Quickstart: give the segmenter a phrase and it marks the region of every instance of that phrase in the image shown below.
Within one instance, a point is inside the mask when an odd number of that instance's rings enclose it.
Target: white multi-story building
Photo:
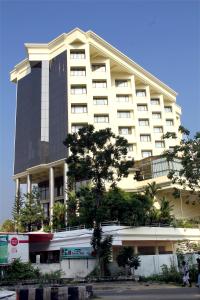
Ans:
[[[115,134],[125,137],[129,142],[128,158],[135,158],[137,168],[131,169],[129,177],[121,181],[119,186],[127,191],[142,191],[147,183],[155,181],[160,188],[160,196],[167,195],[169,199],[173,201],[175,214],[181,218],[199,216],[199,208],[184,204],[190,194],[183,190],[180,199],[174,200],[172,196],[173,187],[167,176],[170,168],[179,168],[178,162],[173,165],[169,165],[166,160],[158,157],[164,150],[172,148],[177,144],[177,140],[173,139],[163,140],[162,136],[167,132],[176,132],[179,141],[181,137],[178,131],[180,123],[181,109],[176,103],[176,92],[93,32],[92,31],[84,32],[77,28],[70,32],[62,34],[47,44],[24,44],[27,51],[27,58],[15,66],[10,75],[11,80],[17,84],[17,101],[15,147],[14,179],[16,183],[16,192],[19,193],[20,183],[27,183],[27,192],[31,191],[32,184],[38,184],[41,192],[41,200],[47,215],[51,214],[54,201],[61,201],[66,202],[67,198],[65,191],[67,186],[66,165],[65,161],[67,154],[63,141],[69,132],[74,132],[86,124],[93,124],[96,130],[110,127]],[[133,180],[136,170],[139,175],[140,181]]]

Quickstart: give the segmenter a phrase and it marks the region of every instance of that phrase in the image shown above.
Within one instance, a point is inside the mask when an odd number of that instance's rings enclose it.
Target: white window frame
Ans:
[[[84,67],[71,67],[70,70],[70,76],[86,76],[86,68]]]
[[[133,152],[134,150],[134,145],[132,144],[128,144],[127,151],[129,152]]]
[[[109,123],[109,115],[94,115],[94,123]]]
[[[161,119],[162,117],[161,112],[152,112],[152,119]]]
[[[118,131],[120,135],[128,135],[132,134],[132,128],[130,127],[119,127]]]
[[[131,80],[125,79],[116,79],[115,82],[115,86],[117,87],[121,87],[119,88],[124,87],[128,87],[129,85],[129,81]]]
[[[71,49],[70,52],[70,59],[84,59],[86,58],[85,51],[84,49]]]
[[[145,158],[153,156],[152,155],[152,150],[142,150],[141,152],[142,158]]]
[[[84,127],[85,125],[78,124],[76,125],[77,124],[72,124],[71,127],[71,132],[73,133],[77,133],[79,130],[80,129]]]
[[[151,142],[151,135],[149,134],[140,134],[140,142]]]
[[[105,80],[100,80],[102,81],[98,80],[93,80],[92,83],[92,87],[95,88],[107,88],[107,81]]]
[[[116,95],[116,98],[117,102],[122,103],[129,102],[130,100],[130,99],[129,95]]]
[[[164,141],[155,141],[155,148],[164,148],[165,146],[165,145]]]
[[[153,132],[156,133],[163,133],[163,127],[161,126],[154,126],[153,128]]]
[[[71,105],[71,113],[76,114],[88,113],[87,112],[87,105]]]
[[[129,110],[125,111],[117,111],[117,117],[120,118],[131,118],[131,111],[127,111]]]
[[[97,64],[93,63],[91,67],[92,67],[92,72],[106,72],[106,64],[104,63],[95,63]]]
[[[93,100],[93,104],[96,105],[108,105],[108,98],[104,97],[100,98],[102,97],[97,98],[99,97],[94,97]]]
[[[166,113],[171,113],[172,111],[172,106],[164,106],[164,109]]]
[[[137,111],[148,111],[148,106],[145,104],[137,104]]]
[[[172,119],[166,119],[166,126],[174,126],[174,120]]]
[[[149,126],[150,122],[149,124],[149,119],[139,119],[139,126]],[[144,122],[143,124],[141,123]]]
[[[86,86],[82,85],[84,86],[80,85],[74,86],[72,84],[71,89],[71,94],[74,95],[87,94],[87,90]]]
[[[146,93],[147,95],[146,90],[147,89],[136,89],[136,96],[139,97],[146,97]]]
[[[158,98],[151,98],[151,105],[160,105],[160,99]]]

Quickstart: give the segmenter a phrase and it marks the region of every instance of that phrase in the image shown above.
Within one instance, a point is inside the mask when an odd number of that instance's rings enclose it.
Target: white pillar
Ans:
[[[68,166],[66,162],[64,162],[63,171],[63,191],[64,199],[64,203],[66,207],[67,210],[68,191],[68,179],[67,174],[68,170]],[[67,225],[67,214],[66,212],[65,221]]]
[[[136,245],[134,245],[134,255],[138,255],[138,246]]]
[[[18,177],[15,181],[16,189],[15,193],[15,197],[19,197],[20,195],[20,180]]]
[[[49,170],[49,185],[50,201],[50,224],[52,225],[53,212],[54,200],[54,169],[52,166]]]
[[[159,255],[159,246],[155,246],[155,255]]]
[[[27,193],[29,193],[30,194],[32,190],[32,188],[31,175],[29,174],[27,174]]]

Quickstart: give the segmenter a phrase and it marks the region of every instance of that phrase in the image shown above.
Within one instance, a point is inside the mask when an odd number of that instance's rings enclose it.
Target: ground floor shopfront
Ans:
[[[124,246],[132,246],[134,253],[139,255],[141,261],[141,265],[136,272],[137,275],[147,276],[159,273],[163,264],[168,266],[173,265],[178,266],[176,252],[179,242],[188,241],[200,242],[200,229],[190,229],[166,227],[137,227],[133,228],[125,226],[105,226],[103,229],[103,235],[113,235],[113,247],[112,245],[113,258],[111,264],[111,272],[116,273],[117,269],[116,259],[117,255]],[[47,242],[34,242],[30,243],[30,256],[32,263],[40,269],[44,273],[57,270],[61,270],[63,273],[63,277],[68,278],[85,277],[92,272],[96,264],[96,260],[90,243],[92,234],[92,230],[84,229],[79,229],[77,230],[54,233],[52,239]]]

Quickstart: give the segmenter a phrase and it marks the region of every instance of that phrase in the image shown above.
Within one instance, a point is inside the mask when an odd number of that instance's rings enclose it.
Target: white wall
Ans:
[[[63,274],[62,277],[65,278],[74,278],[79,277],[83,278],[87,276],[94,268],[96,263],[95,259],[85,259],[65,259],[67,260],[63,260],[59,263],[45,264],[33,264],[34,266],[39,268],[39,269],[43,274],[45,273],[49,273],[53,271],[62,270]]]
[[[135,275],[145,276],[149,276],[151,275],[160,273],[162,271],[161,267],[164,263],[165,264],[169,267],[173,264],[177,266],[178,268],[178,265],[177,258],[175,254],[165,254],[161,255],[143,255],[139,256],[141,261],[141,266],[135,271]]]

